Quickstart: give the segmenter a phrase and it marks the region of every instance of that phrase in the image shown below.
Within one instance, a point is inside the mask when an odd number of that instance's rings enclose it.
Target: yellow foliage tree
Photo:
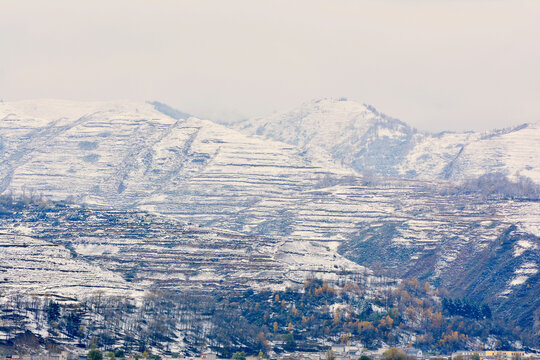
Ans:
[[[334,316],[333,323],[337,325],[338,323],[339,325],[340,319],[340,311],[338,310],[336,310],[334,314]]]

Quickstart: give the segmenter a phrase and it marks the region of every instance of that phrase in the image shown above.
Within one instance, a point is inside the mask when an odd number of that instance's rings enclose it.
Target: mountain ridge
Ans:
[[[369,175],[360,176],[345,165],[337,165],[331,154],[316,147],[302,147],[246,134],[209,121],[193,117],[176,119],[159,111],[150,103],[100,103],[84,104],[53,101],[35,104],[31,101],[18,104],[0,103],[0,171],[4,192],[32,192],[56,199],[68,198],[92,208],[145,211],[174,219],[193,226],[231,231],[246,239],[283,275],[281,285],[299,284],[313,274],[332,281],[362,277],[377,267],[387,278],[416,277],[450,289],[458,286],[454,274],[459,273],[468,279],[465,291],[474,291],[479,301],[487,300],[502,314],[515,314],[507,309],[520,301],[538,272],[537,250],[540,246],[540,202],[517,191],[508,193],[498,187],[492,194],[491,185],[521,186],[494,176],[464,188],[455,181],[471,153],[457,146],[469,138],[478,139],[477,133],[448,134],[430,138],[423,151],[411,152],[409,147],[419,135],[400,122],[389,120],[390,128],[382,126],[367,127],[364,143],[369,145],[361,160],[376,166],[380,148],[386,151],[386,164],[397,176]],[[426,179],[400,177],[395,164],[406,156],[432,154],[442,156],[461,152],[447,180],[435,177]],[[514,229],[500,257],[489,264],[503,272],[488,299],[483,299],[483,287],[491,274],[472,274],[478,253],[488,255],[509,228]],[[529,138],[520,149],[526,159],[536,141],[535,127],[528,126],[515,131],[477,141],[483,147],[504,135],[505,147],[517,141],[514,137],[528,134]],[[209,254],[197,253],[195,263],[206,265],[197,272],[211,275],[213,267],[227,266],[214,251],[209,251],[218,263],[209,265],[200,260]],[[395,157],[388,139],[395,134],[398,146],[410,151]],[[365,106],[343,102],[340,106],[360,109],[377,121],[378,115]],[[89,254],[89,247],[73,240],[73,252],[83,257]],[[530,306],[525,313],[514,321],[532,329]],[[425,162],[439,166],[429,171],[437,174],[448,164],[435,158]],[[157,238],[151,238],[147,249],[155,249]],[[350,128],[345,118],[337,129]],[[81,234],[92,224],[81,223]],[[347,119],[353,121],[362,120],[354,114]],[[323,124],[323,114],[313,119]],[[334,137],[338,139],[340,132],[333,128]],[[357,128],[366,129],[360,121]]]
[[[379,175],[423,179],[445,179],[458,181],[479,176],[487,172],[503,172],[507,175],[513,177],[519,174],[529,177],[540,184],[540,170],[535,162],[534,145],[540,142],[540,127],[538,123],[517,125],[512,127],[481,132],[453,132],[445,131],[437,133],[421,132],[398,120],[380,113],[372,106],[343,99],[328,98],[308,102],[296,109],[265,117],[245,120],[232,125],[236,129],[251,135],[255,135],[296,145],[308,151],[329,153],[331,158],[336,162],[350,167],[359,173],[375,173]],[[519,148],[519,152],[512,152],[512,145],[519,145],[520,138],[527,142],[527,146]]]

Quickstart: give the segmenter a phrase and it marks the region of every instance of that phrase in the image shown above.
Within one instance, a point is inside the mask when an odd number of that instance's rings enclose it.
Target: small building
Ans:
[[[480,356],[480,358],[483,358],[484,354],[483,352],[475,351],[461,350],[463,351],[459,351],[452,353],[452,357],[451,355],[452,360],[469,359],[471,359],[476,355]]]
[[[423,355],[422,350],[414,348],[407,348],[405,351],[407,358],[411,358],[416,359],[418,360],[423,359]]]
[[[521,351],[485,351],[481,356],[485,359],[502,360],[523,359],[525,355],[525,352]]]
[[[331,349],[336,355],[341,354],[345,354],[347,349],[346,345],[338,344],[334,344],[336,345],[332,345]]]
[[[201,353],[200,358],[203,360],[216,360],[217,358],[217,354],[212,352]]]

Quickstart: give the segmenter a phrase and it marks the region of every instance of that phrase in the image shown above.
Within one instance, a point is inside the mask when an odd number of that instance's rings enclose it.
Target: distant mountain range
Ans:
[[[55,199],[67,199],[94,209],[142,211],[169,217],[188,227],[213,229],[189,241],[208,241],[209,249],[203,253],[217,263],[199,262],[197,279],[242,279],[242,286],[293,286],[313,275],[331,280],[372,277],[372,271],[387,278],[417,277],[479,302],[489,302],[500,315],[520,326],[540,331],[539,315],[540,205],[536,183],[540,183],[540,162],[537,156],[540,140],[540,125],[529,124],[502,131],[430,134],[417,131],[406,124],[377,112],[373,107],[346,100],[315,100],[293,111],[261,119],[246,120],[228,127],[196,118],[160,103],[106,102],[77,102],[54,100],[25,101],[0,103],[0,192],[39,195]],[[100,234],[98,245],[80,241],[76,228],[80,226],[81,235],[87,225],[84,221],[62,232],[62,245],[70,248],[61,255],[70,254],[87,263],[90,270],[105,250],[107,271],[114,271],[118,259],[138,260],[132,249],[111,250],[107,235]],[[236,262],[233,278],[227,269],[230,259],[220,266],[219,238],[239,240],[231,245],[247,262],[257,257],[261,268],[249,268],[260,280],[249,283]],[[23,233],[12,224],[1,230],[20,241],[47,226],[36,223]],[[141,271],[145,280],[137,284],[137,290],[153,284],[155,279],[171,281],[165,274],[153,277],[150,270]],[[160,259],[146,255],[143,268],[164,270]],[[153,236],[143,241],[145,249],[150,249],[160,236]],[[175,232],[167,222],[166,238]],[[131,214],[121,228],[129,229]],[[268,279],[279,272],[279,282]],[[123,287],[132,285],[115,278]],[[220,234],[210,241],[207,234]],[[27,247],[20,254],[34,253]],[[69,246],[70,235],[77,239]],[[117,271],[126,277],[126,268]]]
[[[436,134],[421,132],[400,121],[387,116],[377,111],[374,107],[343,99],[322,99],[309,102],[292,111],[273,115],[269,117],[245,120],[232,125],[246,133],[291,144],[313,153],[327,152],[338,163],[351,168],[360,173],[373,173],[386,176],[393,176],[420,179],[438,179],[461,180],[492,172],[500,172],[510,176],[520,174],[540,183],[540,171],[536,157],[540,142],[540,123],[525,124],[511,128],[480,133],[472,132],[455,133],[447,132]]]

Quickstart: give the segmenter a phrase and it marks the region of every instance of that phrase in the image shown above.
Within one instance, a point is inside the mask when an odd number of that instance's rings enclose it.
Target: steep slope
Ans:
[[[273,115],[265,118],[245,120],[232,126],[244,132],[299,146],[309,153],[325,153],[337,163],[350,167],[360,173],[375,173],[380,175],[424,179],[442,179],[461,180],[482,175],[486,173],[499,172],[512,176],[519,174],[540,183],[540,167],[536,158],[537,147],[540,142],[540,124],[526,124],[514,128],[480,133],[469,132],[459,133],[444,132],[439,134],[431,134],[416,131],[404,123],[380,113],[370,106],[347,100],[323,99],[309,102],[292,111]]]
[[[326,137],[315,135],[318,128],[328,128],[328,138],[339,139],[339,133],[352,127],[364,130],[362,140],[369,148],[362,160],[376,169],[380,147],[389,154],[381,167],[399,175],[399,165],[422,136],[401,123],[378,115],[371,109],[346,102],[330,102],[319,105],[341,107],[345,115],[353,107],[358,114],[331,126],[324,123],[324,113],[308,118],[312,132],[299,136],[298,146],[248,136],[211,122],[190,117],[185,119],[166,109],[170,116],[159,111],[151,104],[129,103],[78,103],[42,101],[0,104],[2,147],[0,157],[1,190],[39,194],[61,199],[68,197],[79,203],[118,210],[143,210],[168,216],[194,226],[213,227],[209,234],[192,239],[196,246],[182,238],[161,244],[160,234],[142,241],[134,240],[124,257],[108,256],[110,242],[115,248],[125,249],[113,236],[105,233],[93,240],[74,241],[73,250],[81,256],[96,256],[110,272],[121,262],[136,263],[139,257],[152,265],[147,270],[136,268],[143,282],[153,283],[153,270],[175,287],[179,284],[197,286],[191,265],[183,269],[170,267],[173,278],[167,279],[167,266],[159,258],[204,264],[200,279],[228,279],[244,286],[268,285],[270,278],[276,278],[279,286],[301,283],[305,278],[314,275],[330,279],[358,278],[370,273],[362,265],[387,273],[388,277],[416,276],[449,287],[456,286],[455,274],[460,273],[473,281],[467,287],[473,289],[488,277],[476,278],[467,272],[477,261],[474,257],[493,247],[509,227],[516,226],[517,235],[527,242],[516,241],[494,267],[506,270],[493,290],[497,300],[535,291],[531,286],[539,264],[529,253],[539,248],[540,224],[540,202],[529,199],[485,198],[480,194],[443,191],[454,185],[445,180],[423,181],[359,177],[325,160],[330,154],[319,156]],[[440,164],[443,157],[457,164],[462,152],[457,143],[476,141],[476,134],[444,134],[433,138],[423,153],[440,154],[429,161]],[[262,260],[249,272],[241,272],[243,264],[229,261],[234,256],[252,263],[249,253]],[[207,252],[198,248],[206,243],[214,248],[231,246],[240,250],[221,257],[218,250]],[[353,153],[353,134],[344,147],[337,147],[335,152]],[[405,151],[397,153],[382,146],[392,139]],[[58,236],[69,243],[71,228]],[[438,165],[430,171],[438,173],[448,167]],[[227,240],[238,237],[239,243],[218,240],[224,236]],[[317,146],[309,147],[312,138],[318,141]],[[427,164],[420,157],[412,162]],[[282,140],[293,141],[284,132]],[[257,280],[251,283],[245,279],[250,276]],[[511,303],[500,307],[504,313]],[[168,250],[177,242],[178,250]],[[91,253],[94,246],[103,250]]]
[[[78,206],[52,203],[27,203],[20,206],[14,206],[2,211],[0,218],[0,249],[0,274],[3,293],[21,293],[41,295],[52,294],[83,299],[98,292],[108,296],[118,295],[139,298],[152,288],[167,289],[241,290],[251,287],[257,288],[290,285],[287,278],[288,264],[277,259],[273,250],[276,239],[247,236],[234,232],[187,225],[176,220],[141,212],[91,209]],[[11,201],[2,199],[3,203]]]
[[[314,153],[321,153],[328,152],[337,162],[351,167],[357,171],[364,172],[371,171],[391,175],[397,175],[396,167],[407,153],[412,144],[416,132],[404,123],[380,113],[372,107],[351,101],[345,100],[321,99],[304,104],[299,108],[289,112],[278,114],[265,118],[248,120],[235,125],[239,130],[295,145]]]
[[[237,231],[279,236],[292,231],[281,225],[293,220],[286,206],[281,206],[280,201],[296,200],[305,189],[313,188],[329,168],[300,154],[297,149],[286,144],[250,138],[222,126],[196,118],[174,119],[158,111],[150,104],[124,103],[68,103],[60,101],[25,102],[0,104],[2,119],[0,133],[3,144],[0,167],[2,178],[2,191],[41,194],[57,199],[69,198],[78,203],[117,209],[138,209],[167,214],[187,222]],[[292,240],[275,237],[275,241],[261,240],[258,246],[267,247],[274,260],[287,264],[285,274],[292,282],[300,282],[314,270],[333,278],[340,272],[363,273],[363,268],[337,254],[335,248],[321,247],[311,243],[297,244]]]
[[[189,187],[177,186],[195,178],[198,185],[205,181],[196,176],[218,176],[221,183],[214,186],[230,187],[241,178],[247,185],[251,177],[252,184],[271,181],[273,186],[284,192],[297,189],[318,172],[324,172],[323,168],[304,156],[300,156],[295,148],[279,143],[252,139],[214,123],[194,118],[176,120],[157,111],[149,104],[72,104],[67,106],[62,102],[35,102],[0,104],[2,146],[0,168],[2,176],[0,190],[20,191],[25,189],[61,198],[74,195],[77,201],[127,208],[136,206],[142,202],[148,205],[152,203],[167,204],[167,195],[174,197],[189,192]],[[245,196],[234,196],[214,200],[235,209],[235,203],[246,201]],[[189,212],[189,204],[171,204],[184,212]],[[227,193],[211,188],[223,197]],[[198,208],[206,204],[196,204]]]
[[[540,147],[540,123],[526,124],[513,128],[500,131],[493,131],[482,135],[480,139],[467,144],[456,158],[448,165],[444,174],[449,179],[458,180],[480,176],[488,171],[493,172],[502,172],[512,176],[519,174],[533,179],[536,183],[540,183],[540,168],[537,154]]]

